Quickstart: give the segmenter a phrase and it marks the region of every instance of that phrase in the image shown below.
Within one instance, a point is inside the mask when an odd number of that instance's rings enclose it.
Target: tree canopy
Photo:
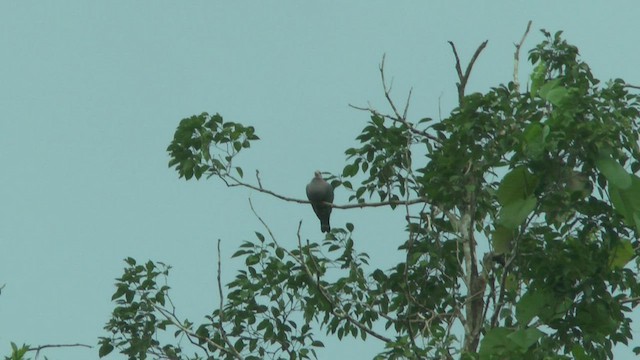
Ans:
[[[543,30],[545,39],[527,53],[533,68],[525,90],[517,77],[521,42],[516,45],[514,80],[480,93],[465,94],[474,63],[488,43],[481,43],[465,68],[453,43],[459,104],[445,119],[407,119],[407,107],[394,104],[384,74],[384,59],[380,68],[384,94],[392,111],[388,114],[366,107],[369,119],[352,148],[348,148],[342,173],[329,175],[333,187],[350,193],[348,204],[332,204],[333,208],[349,209],[379,206],[404,210],[407,222],[398,248],[405,260],[382,270],[369,262],[365,244],[359,244],[354,226],[334,227],[322,242],[303,241],[299,231],[295,248],[282,247],[263,221],[266,231],[255,232],[256,239],[242,243],[233,257],[244,259],[245,266],[225,288],[218,277],[219,305],[199,323],[177,317],[166,280],[171,266],[128,258],[113,295],[116,306],[105,328],[110,335],[101,338],[100,357],[116,349],[131,359],[213,359],[314,358],[326,334],[339,338],[356,337],[385,344],[379,359],[419,358],[424,359],[604,359],[613,357],[612,349],[617,343],[628,344],[633,337],[630,316],[640,301],[639,271],[640,195],[638,132],[640,101],[636,87],[619,78],[601,83],[579,55],[578,48],[555,34]],[[285,201],[309,203],[262,187],[258,173],[252,182],[234,159],[259,139],[254,127],[224,120],[221,115],[204,113],[182,119],[168,148],[170,164],[184,180],[214,178],[231,187],[245,187]],[[186,338],[189,345],[176,343],[170,336]]]

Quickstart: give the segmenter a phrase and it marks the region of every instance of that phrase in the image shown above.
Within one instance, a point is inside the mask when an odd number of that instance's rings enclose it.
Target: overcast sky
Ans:
[[[298,221],[303,220],[302,236],[316,242],[321,239],[317,219],[308,205],[285,203],[262,194],[227,188],[215,180],[183,182],[167,166],[166,148],[180,119],[205,111],[220,114],[227,120],[255,126],[261,140],[237,160],[247,175],[260,168],[263,185],[286,196],[304,198],[304,188],[316,169],[339,174],[345,164],[344,150],[352,145],[369,116],[347,106],[351,104],[386,110],[377,67],[385,53],[387,76],[394,79],[393,94],[400,104],[413,86],[410,119],[445,116],[456,102],[455,72],[448,40],[454,41],[465,64],[481,41],[490,41],[477,62],[467,91],[483,91],[512,79],[514,42],[519,41],[529,19],[534,27],[524,46],[526,51],[542,39],[539,29],[563,30],[601,80],[618,77],[640,85],[639,4],[635,1],[588,2],[580,1],[451,1],[407,2],[371,1],[274,2],[76,1],[61,1],[0,1],[0,285],[6,284],[0,296],[0,356],[9,354],[9,341],[34,345],[69,343],[96,344],[114,305],[110,300],[115,278],[121,274],[126,257],[167,262],[173,266],[170,285],[180,315],[198,323],[216,307],[218,295],[215,289],[216,239],[222,239],[223,277],[230,280],[239,262],[229,258],[243,240],[254,239],[254,230],[264,231],[248,206],[248,197],[283,245],[294,246]],[[332,225],[354,224],[357,249],[371,254],[371,262],[382,268],[403,257],[395,248],[404,240],[402,213],[379,209],[334,211]],[[373,339],[367,341],[324,341],[328,348],[319,351],[320,359],[370,358],[383,347]],[[45,353],[52,360],[98,359],[95,349],[51,349]],[[617,348],[618,359],[631,358],[631,349]],[[520,73],[524,83],[531,67],[523,62]],[[335,203],[345,203],[348,195],[338,190]],[[634,324],[637,345],[640,327]]]

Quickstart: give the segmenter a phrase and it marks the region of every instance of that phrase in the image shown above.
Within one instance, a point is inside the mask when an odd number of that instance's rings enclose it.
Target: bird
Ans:
[[[321,232],[325,233],[330,231],[330,215],[332,210],[331,206],[324,204],[327,203],[332,203],[334,198],[334,188],[326,181],[323,178],[320,171],[315,171],[314,176],[310,183],[306,187],[306,191],[307,197],[310,202],[315,213],[320,220]]]

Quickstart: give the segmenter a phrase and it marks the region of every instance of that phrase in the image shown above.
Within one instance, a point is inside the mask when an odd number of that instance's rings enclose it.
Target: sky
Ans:
[[[167,147],[180,120],[200,112],[219,113],[227,120],[254,126],[261,139],[237,159],[247,175],[259,168],[263,186],[284,195],[304,199],[304,189],[316,169],[339,174],[346,163],[344,150],[356,144],[354,140],[368,120],[368,115],[348,105],[371,106],[387,113],[377,67],[385,54],[387,78],[393,79],[393,97],[402,104],[413,87],[409,119],[444,117],[456,103],[455,70],[448,39],[455,43],[464,64],[483,40],[490,42],[476,63],[467,91],[483,91],[512,79],[514,43],[520,40],[529,19],[534,23],[523,49],[528,50],[543,38],[538,29],[563,30],[566,39],[577,46],[598,79],[620,78],[640,85],[637,2],[529,1],[385,1],[263,2],[81,1],[69,0],[62,2],[0,1],[0,204],[0,285],[5,285],[0,296],[0,356],[8,355],[10,341],[34,345],[80,343],[94,345],[93,349],[71,348],[47,350],[48,359],[82,360],[98,358],[96,343],[114,306],[110,299],[127,257],[166,262],[173,267],[168,284],[180,315],[198,323],[217,306],[216,275],[216,241],[220,238],[223,279],[231,280],[242,261],[229,258],[243,240],[252,240],[263,227],[249,209],[249,197],[282,245],[294,246],[298,221],[303,220],[301,236],[315,242],[322,239],[316,217],[309,205],[284,202],[246,189],[228,188],[215,179],[184,182],[168,166]],[[357,249],[370,254],[372,263],[384,268],[403,256],[396,250],[403,240],[402,212],[382,209],[334,210],[332,224],[339,227],[353,222]],[[375,340],[325,340],[326,348],[319,351],[319,359],[370,358],[383,349]],[[632,358],[631,348],[616,347],[616,359]],[[523,51],[520,77],[524,83],[530,69]],[[337,191],[335,203],[347,203],[348,194]],[[640,338],[640,327],[635,323],[636,345]],[[115,352],[107,359],[125,359]]]

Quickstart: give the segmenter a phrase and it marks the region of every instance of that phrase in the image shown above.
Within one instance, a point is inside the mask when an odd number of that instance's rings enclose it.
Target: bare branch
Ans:
[[[462,72],[460,61],[457,51],[453,42],[452,41],[448,41],[448,42],[452,48],[456,62],[455,64],[455,68],[459,79],[462,80],[464,76]]]
[[[384,68],[385,60],[385,56],[384,54],[379,68],[379,70],[381,75],[381,79],[385,96],[395,115],[397,119],[405,119],[400,114],[391,98],[390,94],[392,86],[392,85],[387,86],[387,84],[385,79]]]
[[[269,234],[269,235],[276,245],[279,246],[279,245],[273,233],[270,228],[266,223],[256,211],[251,200],[251,198],[247,199],[249,200],[250,207],[252,211],[257,218],[265,228]]]
[[[256,169],[256,177],[258,184],[259,188],[261,188],[262,190],[263,187],[261,183],[260,174],[258,169]]]
[[[26,351],[34,351],[36,352],[35,359],[38,359],[41,350],[48,348],[62,348],[75,347],[79,347],[92,348],[92,346],[84,344],[77,343],[75,344],[52,344],[42,345],[34,347],[28,347],[30,348]]]
[[[464,100],[465,89],[472,70],[474,64],[482,50],[487,46],[488,40],[486,40],[479,45],[471,59],[463,75],[459,55],[458,54],[454,44],[452,41],[448,41],[452,48],[455,58],[456,62],[455,67],[458,75],[459,81],[456,85],[458,89],[459,104],[462,105]]]
[[[407,99],[403,113],[402,118],[402,119],[406,119],[407,117],[408,110],[412,94],[413,88],[411,88],[407,97]]]
[[[520,85],[518,76],[519,68],[519,57],[521,48],[525,40],[525,39],[529,32],[532,24],[532,21],[530,20],[527,25],[527,26],[526,30],[518,44],[514,44],[516,49],[514,55],[514,75],[513,73],[514,80],[515,92],[519,92]]]

